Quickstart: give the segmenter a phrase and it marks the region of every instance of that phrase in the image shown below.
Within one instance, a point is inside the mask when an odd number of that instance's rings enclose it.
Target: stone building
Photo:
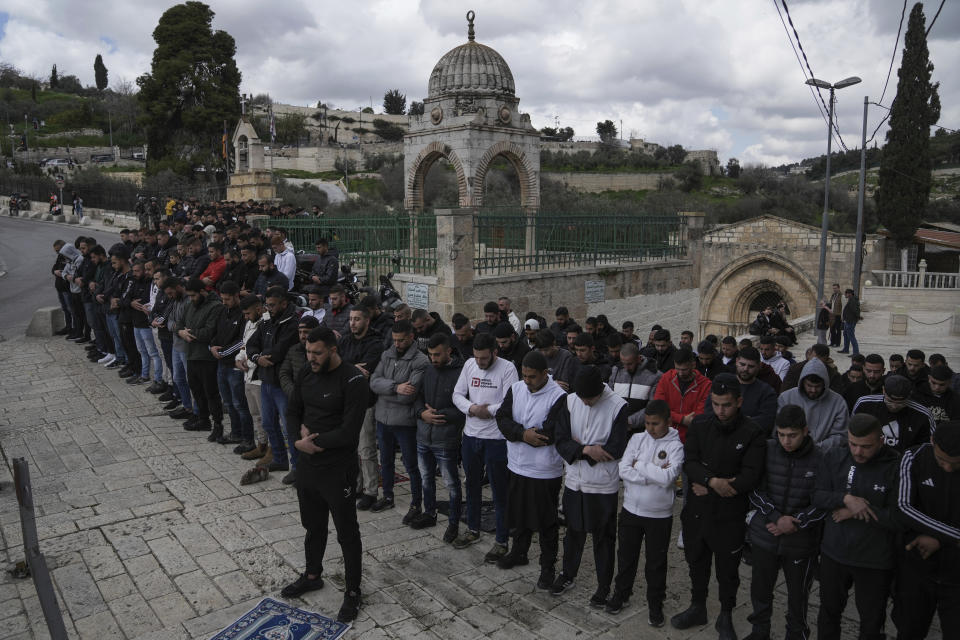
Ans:
[[[276,186],[273,182],[272,172],[265,168],[264,152],[263,145],[248,115],[243,113],[233,133],[232,142],[234,149],[234,172],[230,175],[226,199],[239,202],[250,199],[261,201],[276,199]]]

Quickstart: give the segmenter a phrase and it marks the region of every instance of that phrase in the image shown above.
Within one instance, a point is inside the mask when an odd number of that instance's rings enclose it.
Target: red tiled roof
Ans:
[[[930,229],[918,229],[914,235],[917,240],[922,242],[951,248],[960,249],[960,233],[954,232]]]

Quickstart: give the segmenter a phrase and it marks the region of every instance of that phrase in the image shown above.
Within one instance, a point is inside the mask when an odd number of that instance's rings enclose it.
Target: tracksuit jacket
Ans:
[[[229,310],[225,305],[217,323],[216,334],[209,344],[220,347],[220,366],[226,368],[233,368],[236,355],[243,346],[243,336],[245,321],[242,310],[238,305]]]
[[[895,544],[899,526],[894,517],[894,509],[897,502],[897,485],[900,457],[895,449],[885,445],[865,464],[855,463],[848,447],[838,447],[824,452],[817,475],[812,505],[830,512],[844,506],[843,499],[846,494],[862,497],[868,501],[878,520],[866,522],[852,517],[837,524],[831,517],[824,518],[825,525],[820,552],[840,564],[869,569],[892,570],[895,564]]]
[[[854,406],[852,414],[863,413],[874,416],[880,422],[885,443],[901,453],[912,447],[929,441],[931,436],[936,431],[936,425],[930,412],[922,405],[912,400],[908,400],[906,406],[896,413],[890,412],[885,403],[883,394],[861,397]]]
[[[826,511],[811,504],[822,455],[821,450],[808,434],[798,450],[791,452],[785,451],[776,438],[766,441],[766,470],[758,488],[750,494],[750,502],[757,511],[748,524],[751,544],[770,553],[795,559],[809,557],[816,554],[819,548],[820,524],[826,515]],[[800,521],[794,534],[775,536],[766,529],[766,524],[775,523],[784,515],[791,515]]]
[[[620,365],[613,367],[609,379],[608,384],[614,392],[625,400],[630,410],[630,425],[640,424],[642,413],[648,403],[652,398],[657,385],[663,374],[657,370],[655,364],[650,360],[641,356],[636,368],[632,374]]]

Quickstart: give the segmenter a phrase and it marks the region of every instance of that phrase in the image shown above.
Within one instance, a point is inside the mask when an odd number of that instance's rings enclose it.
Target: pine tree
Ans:
[[[94,64],[95,78],[95,83],[98,91],[102,92],[108,87],[108,71],[103,62],[101,54],[97,54]]]
[[[53,64],[49,81],[49,84],[51,91],[56,90],[59,84],[59,80],[57,68],[57,64]]]
[[[918,3],[913,6],[908,22],[896,96],[891,107],[888,132],[881,162],[876,199],[880,221],[892,235],[901,250],[910,245],[924,213],[931,188],[930,127],[938,121],[940,113],[939,83],[930,84],[934,64],[930,63],[925,31],[925,19],[922,4]]]
[[[384,96],[383,105],[385,114],[396,115],[402,115],[406,113],[406,96],[397,89],[391,89],[386,92]]]

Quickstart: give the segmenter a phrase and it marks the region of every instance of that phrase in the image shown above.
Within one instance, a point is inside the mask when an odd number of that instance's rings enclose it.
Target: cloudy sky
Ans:
[[[226,30],[236,38],[244,93],[268,93],[278,102],[312,106],[319,100],[348,110],[372,104],[379,113],[385,89],[398,88],[411,100],[424,98],[432,65],[448,50],[466,41],[465,11],[476,9],[477,40],[498,50],[512,68],[522,111],[530,112],[535,126],[572,126],[580,136],[593,134],[597,120],[611,118],[624,133],[657,142],[718,150],[722,162],[734,155],[744,164],[782,164],[825,152],[826,124],[808,87],[773,0],[486,0],[355,0],[341,3],[300,0],[211,0],[215,28]],[[5,0],[0,8],[0,61],[12,63],[23,71],[45,77],[55,62],[61,74],[75,74],[86,84],[93,84],[93,57],[101,52],[113,83],[120,79],[132,80],[149,69],[153,48],[152,31],[170,0]],[[884,87],[903,6],[899,0],[786,0],[813,73],[830,83],[857,74],[864,83],[838,91],[837,120],[844,142],[851,148],[859,146],[864,94],[878,102]],[[947,1],[930,34],[929,45],[943,105],[940,125],[960,129],[960,5]],[[883,105],[894,97],[903,43],[901,36]],[[867,136],[881,120],[884,111],[871,106]],[[941,3],[925,3],[928,24]]]

